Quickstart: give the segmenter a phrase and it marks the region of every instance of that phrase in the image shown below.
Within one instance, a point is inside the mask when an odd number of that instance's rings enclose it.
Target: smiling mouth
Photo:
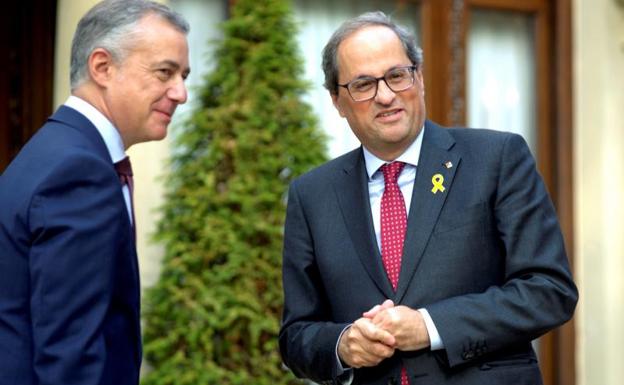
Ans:
[[[174,112],[170,113],[166,111],[160,110],[155,110],[158,112],[168,117],[169,118],[171,118],[173,114],[173,113]]]
[[[378,114],[377,117],[383,118],[393,116],[401,112],[402,111],[401,109],[397,109],[397,110],[388,111],[384,112]]]

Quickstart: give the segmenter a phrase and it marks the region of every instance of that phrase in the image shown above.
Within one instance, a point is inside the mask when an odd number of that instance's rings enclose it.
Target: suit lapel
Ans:
[[[341,211],[352,242],[361,261],[370,277],[387,298],[392,298],[394,294],[384,269],[375,236],[371,213],[366,168],[361,148],[352,152],[347,156],[344,169],[338,171],[333,184]]]
[[[448,132],[432,123],[427,121],[417,170],[411,202],[399,281],[395,298],[395,303],[399,303],[402,299],[417,268],[419,262],[423,254],[444,203],[452,187],[452,183],[461,158],[458,154],[449,151],[454,144],[454,140]],[[444,191],[432,191],[435,186],[432,179],[438,175],[443,177],[442,187]],[[442,181],[438,177],[436,181]]]

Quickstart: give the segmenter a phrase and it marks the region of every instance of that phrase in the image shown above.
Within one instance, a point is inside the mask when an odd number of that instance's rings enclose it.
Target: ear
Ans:
[[[92,81],[100,86],[105,86],[110,81],[114,67],[114,63],[112,55],[106,50],[102,48],[95,48],[90,55],[87,62],[89,75]]]
[[[423,95],[425,94],[425,90],[424,81],[422,70],[422,66],[421,66],[414,72],[415,78],[415,82],[417,82],[417,84],[420,90]]]
[[[332,98],[332,102],[334,106],[337,110],[341,117],[344,118],[345,116],[340,105],[338,101],[338,96],[337,92],[336,94],[330,92],[331,98]]]

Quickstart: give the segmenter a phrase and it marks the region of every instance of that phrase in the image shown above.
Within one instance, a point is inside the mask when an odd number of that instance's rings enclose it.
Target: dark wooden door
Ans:
[[[0,49],[4,56],[0,63],[0,172],[4,169],[23,145],[42,124],[52,111],[55,28],[56,24],[56,0],[23,0],[6,2],[0,16],[0,26],[1,30]]]
[[[571,263],[573,259],[572,133],[572,8],[570,0],[420,0],[422,44],[425,56],[425,82],[428,116],[445,125],[466,125],[467,86],[466,75],[467,36],[471,26],[471,16],[476,11],[498,11],[522,14],[530,18],[533,26],[533,69],[535,76],[534,92],[535,108],[535,152],[539,168],[556,206]],[[545,385],[575,385],[575,359],[574,322],[572,321],[541,338],[538,343],[540,359]]]

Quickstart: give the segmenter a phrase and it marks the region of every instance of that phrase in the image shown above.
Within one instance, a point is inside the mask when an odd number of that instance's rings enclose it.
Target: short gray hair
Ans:
[[[397,36],[401,42],[409,59],[413,65],[420,67],[423,62],[423,56],[422,49],[416,45],[414,36],[405,28],[396,24],[384,13],[380,11],[368,12],[346,21],[333,33],[323,50],[322,57],[322,67],[325,77],[324,87],[332,94],[338,94],[338,62],[337,53],[339,45],[350,35],[363,28],[371,26],[383,26],[392,30]]]
[[[157,15],[169,23],[182,33],[187,34],[190,28],[188,22],[179,14],[173,11],[166,6],[149,0],[104,0],[97,4],[86,13],[79,22],[73,38],[71,52],[70,79],[72,91],[87,78],[87,64],[90,54],[97,48],[103,48],[108,51],[116,62],[122,62],[128,54],[128,47],[140,20],[149,14]]]

